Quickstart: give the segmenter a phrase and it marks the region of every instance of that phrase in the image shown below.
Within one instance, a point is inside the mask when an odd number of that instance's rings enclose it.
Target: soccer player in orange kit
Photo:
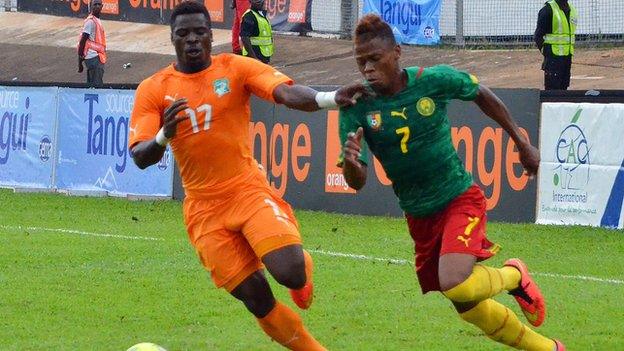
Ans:
[[[130,124],[129,144],[136,164],[142,169],[157,163],[163,155],[166,145],[170,143],[179,167],[186,195],[183,206],[185,223],[189,238],[206,269],[210,271],[216,286],[225,288],[231,295],[242,301],[268,335],[288,349],[313,351],[326,349],[304,328],[300,315],[275,299],[263,271],[264,266],[277,282],[289,288],[293,299],[300,308],[308,309],[313,297],[312,272],[313,261],[303,248],[297,222],[289,205],[271,189],[263,172],[253,157],[249,139],[250,95],[254,94],[266,100],[304,111],[313,111],[324,107],[353,105],[358,94],[365,93],[365,88],[361,83],[344,87],[334,92],[318,92],[306,86],[294,85],[292,80],[273,68],[256,60],[231,54],[211,55],[212,32],[209,14],[202,3],[186,0],[175,7],[171,16],[171,39],[176,51],[176,62],[144,80],[138,87]]]

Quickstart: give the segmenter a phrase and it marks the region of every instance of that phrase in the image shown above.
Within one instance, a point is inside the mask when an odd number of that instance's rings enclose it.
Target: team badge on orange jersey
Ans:
[[[377,131],[381,127],[382,123],[381,111],[372,111],[374,112],[369,112],[367,115],[367,121],[369,126],[373,131]]]
[[[422,97],[424,98],[419,99],[417,103],[417,110],[422,116],[427,117],[432,116],[434,113],[436,108],[435,103],[431,98],[427,97]]]
[[[216,94],[220,97],[230,92],[229,84],[229,80],[225,78],[221,79],[219,79],[214,81],[213,85],[215,94]]]

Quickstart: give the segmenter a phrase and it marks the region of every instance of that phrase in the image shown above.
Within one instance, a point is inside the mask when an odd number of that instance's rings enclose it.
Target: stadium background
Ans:
[[[0,189],[0,201],[5,206],[0,216],[0,282],[2,289],[0,296],[0,349],[13,350],[122,350],[141,340],[157,342],[172,350],[279,350],[256,327],[253,321],[221,291],[211,288],[186,239],[180,216],[179,202],[130,202],[120,199],[65,197],[42,194],[14,194]],[[462,323],[439,296],[420,296],[413,274],[411,243],[401,219],[335,215],[297,210],[307,244],[316,257],[319,287],[314,309],[304,315],[307,324],[331,349],[352,350],[426,349],[502,350]],[[571,350],[618,350],[623,343],[621,302],[624,246],[619,232],[593,228],[490,223],[489,236],[504,245],[504,256],[493,258],[492,265],[501,264],[511,253],[527,260],[548,297],[549,318],[543,329],[546,334],[561,337]],[[592,27],[596,39],[585,43],[575,59],[571,92],[546,94],[538,92],[542,84],[540,53],[530,47],[506,50],[508,44],[525,43],[541,1],[504,1],[522,9],[520,15],[482,16],[481,24],[465,13],[483,14],[499,12],[493,1],[464,1],[464,33],[470,33],[470,22],[485,27],[485,23],[514,23],[525,31],[507,35],[460,36],[475,50],[458,50],[462,43],[454,34],[456,1],[444,1],[442,18],[443,48],[404,47],[402,62],[406,65],[432,65],[443,61],[476,74],[484,84],[497,88],[521,89],[526,94],[508,102],[518,110],[531,101],[621,102],[621,92],[602,89],[622,89],[624,56],[618,43],[624,33],[620,1],[585,1],[585,9],[594,10],[609,3],[608,12],[600,11],[585,23],[601,23],[611,17],[619,30],[605,37],[600,27]],[[76,73],[75,41],[82,22],[81,15],[60,17],[37,13],[15,12],[0,15],[0,84],[80,85],[85,76]],[[350,41],[314,37],[344,35],[336,10],[347,4],[353,12],[353,2],[330,2],[327,16],[317,15],[326,1],[313,1],[312,33],[307,36],[278,35],[274,65],[303,84],[343,84],[359,78],[354,66]],[[167,25],[105,21],[111,49],[105,80],[130,87],[173,60]],[[215,52],[229,52],[228,30],[215,30]],[[316,116],[280,116],[279,123],[295,126]],[[17,9],[17,0],[0,0],[0,8]],[[279,297],[288,302],[287,292],[277,291]],[[502,297],[519,314],[507,297]],[[258,107],[266,112],[271,106]]]

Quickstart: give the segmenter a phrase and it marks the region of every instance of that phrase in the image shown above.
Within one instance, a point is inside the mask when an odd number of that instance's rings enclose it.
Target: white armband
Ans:
[[[156,143],[164,147],[169,143],[169,139],[165,136],[163,127],[158,132],[155,138]]]
[[[335,99],[336,95],[336,91],[331,91],[333,92],[318,92],[315,97],[315,99],[320,109],[321,108],[328,108],[337,107],[338,105]]]

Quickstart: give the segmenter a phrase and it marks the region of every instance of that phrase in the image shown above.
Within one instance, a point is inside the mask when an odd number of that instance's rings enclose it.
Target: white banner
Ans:
[[[542,107],[540,133],[540,150],[541,156],[538,195],[537,223],[570,225],[572,224],[622,228],[623,222],[622,204],[624,199],[624,104],[554,103],[544,103]]]

